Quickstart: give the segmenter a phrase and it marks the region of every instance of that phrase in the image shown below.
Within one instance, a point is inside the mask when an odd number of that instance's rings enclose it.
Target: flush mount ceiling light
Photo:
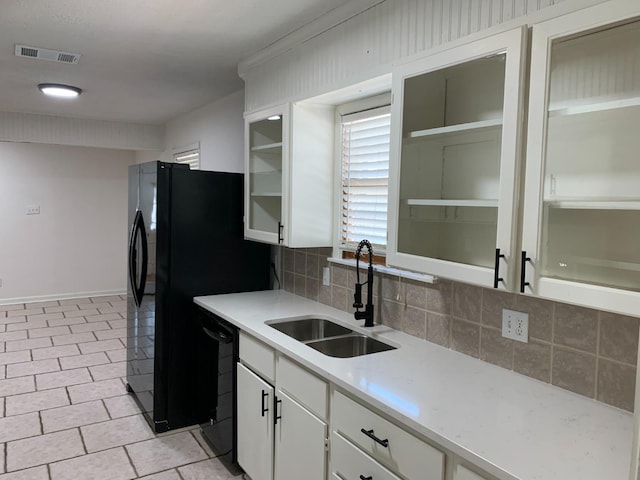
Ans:
[[[270,116],[266,119],[272,121],[276,121],[281,119],[281,116],[279,115],[272,115],[274,116]]]
[[[38,85],[38,89],[44,94],[50,96],[60,98],[73,98],[78,97],[82,93],[82,89],[72,86],[60,84],[48,83],[43,83]]]

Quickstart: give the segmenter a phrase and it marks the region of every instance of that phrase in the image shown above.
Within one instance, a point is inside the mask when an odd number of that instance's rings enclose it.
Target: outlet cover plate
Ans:
[[[502,320],[502,336],[507,338],[525,343],[528,343],[528,314],[526,313],[515,311],[507,309],[503,309]]]
[[[323,273],[323,279],[322,277],[323,285],[326,286],[330,286],[330,267],[323,267],[322,271]]]
[[[26,214],[29,215],[39,215],[40,213],[40,206],[38,205],[28,205],[26,208]]]

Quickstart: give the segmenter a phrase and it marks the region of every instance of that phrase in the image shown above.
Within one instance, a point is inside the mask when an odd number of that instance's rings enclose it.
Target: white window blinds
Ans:
[[[367,239],[375,246],[386,248],[387,234],[387,211],[390,133],[390,107],[387,106],[342,117],[342,136],[341,147],[342,153],[340,246],[347,249],[355,247],[362,239]]]
[[[177,163],[188,164],[190,168],[194,170],[199,168],[199,149],[195,149],[187,151],[174,154],[174,162]]]

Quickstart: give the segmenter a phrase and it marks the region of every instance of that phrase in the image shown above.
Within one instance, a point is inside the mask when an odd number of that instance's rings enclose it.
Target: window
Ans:
[[[340,229],[339,248],[343,250],[353,250],[362,239],[368,239],[376,249],[376,253],[381,253],[386,248],[387,238],[387,212],[390,134],[390,107],[386,106],[342,116],[340,148],[341,162]]]
[[[199,160],[199,146],[188,150],[179,152],[174,154],[173,158],[175,163],[180,163],[189,165],[190,169],[195,170],[200,169]]]

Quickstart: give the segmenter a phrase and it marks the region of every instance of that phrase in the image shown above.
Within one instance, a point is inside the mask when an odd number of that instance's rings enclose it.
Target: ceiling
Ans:
[[[348,2],[340,0],[0,0],[0,111],[47,114],[93,119],[151,124],[161,124],[242,88],[243,83],[237,74],[237,63],[329,11]],[[16,44],[62,51],[81,55],[77,65],[14,56]],[[76,100],[58,100],[46,97],[37,90],[37,83],[63,83],[83,88],[83,94]]]

